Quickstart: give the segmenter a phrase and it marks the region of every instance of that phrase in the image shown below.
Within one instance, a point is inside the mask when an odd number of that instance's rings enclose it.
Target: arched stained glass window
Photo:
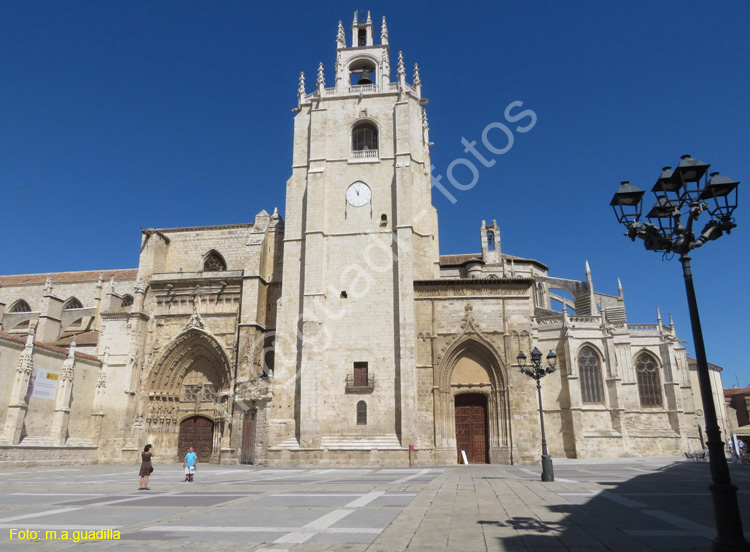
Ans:
[[[212,251],[205,257],[203,269],[205,271],[226,271],[226,264],[223,258],[216,251]]]
[[[357,404],[357,425],[367,425],[367,405],[365,401],[359,401]]]
[[[17,313],[26,312],[31,312],[30,305],[24,300],[19,300],[12,306],[9,312]]]
[[[658,407],[662,406],[662,396],[660,386],[660,380],[657,361],[653,356],[644,352],[637,355],[635,365],[638,388],[641,405],[643,407]]]
[[[595,350],[589,346],[584,346],[580,351],[578,357],[578,362],[582,402],[585,404],[600,404],[604,402],[601,381],[601,365],[599,357]]]

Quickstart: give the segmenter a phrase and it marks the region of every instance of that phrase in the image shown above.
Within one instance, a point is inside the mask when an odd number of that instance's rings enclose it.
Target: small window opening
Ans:
[[[68,300],[63,306],[63,310],[75,309],[79,309],[83,308],[83,306],[79,300],[77,298],[73,297]]]
[[[134,301],[134,300],[133,296],[128,294],[124,296],[122,300],[121,307],[127,307],[133,305]]]
[[[386,214],[382,214],[380,220],[380,224],[381,226],[385,226],[387,224],[388,218]]]
[[[345,291],[341,291],[340,296],[340,298],[344,298],[344,299],[348,298],[347,292]]]
[[[359,401],[357,404],[357,425],[367,425],[367,405],[365,401]]]
[[[223,258],[216,252],[212,251],[205,259],[203,269],[205,271],[226,271],[226,264]]]
[[[16,313],[27,312],[31,312],[31,310],[30,306],[27,302],[23,300],[19,300],[11,309],[10,312]]]
[[[358,46],[366,46],[366,29],[359,29],[358,32]]]
[[[488,250],[493,251],[495,250],[495,241],[494,232],[488,232],[487,235]]]

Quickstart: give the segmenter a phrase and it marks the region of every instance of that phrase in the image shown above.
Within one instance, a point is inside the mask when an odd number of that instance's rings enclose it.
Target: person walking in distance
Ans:
[[[197,460],[197,455],[194,451],[194,447],[189,447],[184,459],[183,464],[184,469],[185,473],[185,478],[184,482],[192,482],[195,472]]]
[[[155,454],[151,451],[152,445],[148,444],[144,447],[144,451],[141,453],[142,461],[139,474],[140,476],[140,485],[139,490],[150,490],[148,483],[150,475],[153,471],[153,467],[151,462],[151,458]]]

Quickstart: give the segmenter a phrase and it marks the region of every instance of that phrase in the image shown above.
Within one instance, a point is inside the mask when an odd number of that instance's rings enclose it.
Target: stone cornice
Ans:
[[[254,224],[252,223],[240,223],[236,224],[230,224],[210,226],[184,227],[157,229],[158,232],[165,233],[169,233],[191,231],[220,230],[227,229],[253,228]]]
[[[535,279],[526,277],[506,278],[445,278],[422,280],[414,280],[414,287],[421,286],[468,287],[476,287],[490,285],[496,287],[501,284],[505,285],[510,284],[524,284],[529,285],[533,283]]]

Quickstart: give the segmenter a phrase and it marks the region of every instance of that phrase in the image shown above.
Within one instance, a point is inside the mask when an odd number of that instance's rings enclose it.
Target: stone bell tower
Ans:
[[[327,87],[324,64],[319,65],[314,89],[308,94],[303,73],[300,77],[295,121],[292,173],[287,186],[283,281],[276,334],[273,415],[269,428],[269,457],[275,462],[328,462],[356,458],[358,462],[403,461],[409,445],[417,440],[414,281],[439,277],[437,214],[431,203],[429,137],[418,67],[415,63],[412,83],[407,83],[403,54],[397,53],[396,79],[392,81],[387,25],[383,17],[379,44],[375,44],[373,25],[369,11],[360,23],[355,11],[349,42],[341,21],[336,35],[335,86]]]

